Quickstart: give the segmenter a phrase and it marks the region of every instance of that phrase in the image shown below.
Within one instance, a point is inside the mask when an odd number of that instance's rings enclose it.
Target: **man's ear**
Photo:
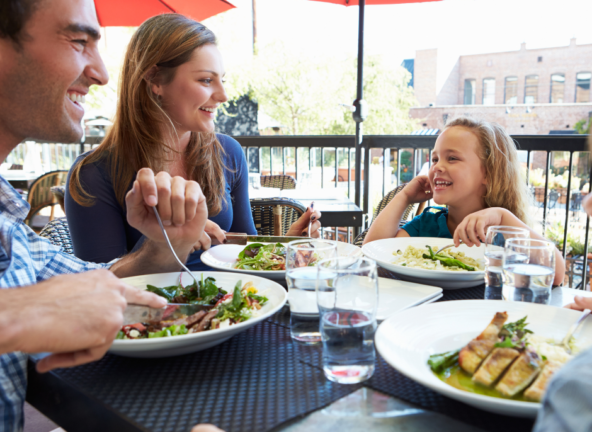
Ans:
[[[158,75],[158,66],[155,65],[149,69],[147,73],[145,74],[144,79],[152,92],[155,96],[160,96],[162,91],[160,81]]]

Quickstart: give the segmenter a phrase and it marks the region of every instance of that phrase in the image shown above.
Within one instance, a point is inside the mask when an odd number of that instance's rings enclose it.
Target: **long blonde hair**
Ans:
[[[470,130],[477,138],[481,147],[480,158],[484,167],[487,184],[484,200],[487,207],[501,207],[507,209],[523,222],[530,226],[529,207],[529,195],[526,180],[522,174],[516,144],[503,127],[496,123],[465,117],[459,117],[447,123],[446,128],[457,126]]]
[[[161,107],[158,97],[151,90],[151,80],[160,80],[164,85],[172,81],[177,67],[189,61],[195,50],[203,45],[216,43],[215,35],[202,24],[178,14],[163,14],[149,19],[140,26],[132,37],[126,53],[120,82],[118,104],[114,122],[100,146],[87,156],[72,170],[69,191],[76,202],[84,206],[92,206],[95,198],[83,189],[80,178],[80,171],[85,165],[106,160],[110,167],[114,190],[119,204],[124,207],[125,195],[138,170],[146,166],[156,172],[162,171],[171,152],[178,152],[170,146],[174,139],[174,131],[171,120]],[[192,132],[183,157],[188,178],[199,182],[207,201],[209,215],[215,215],[219,213],[225,200],[225,183],[223,157],[224,151],[214,133]],[[165,130],[172,131],[166,136],[162,136]],[[155,74],[147,78],[155,70]]]

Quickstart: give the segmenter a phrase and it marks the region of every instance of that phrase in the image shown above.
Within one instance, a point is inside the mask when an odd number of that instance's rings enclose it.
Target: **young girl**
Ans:
[[[397,237],[431,237],[452,238],[458,247],[461,240],[468,246],[479,246],[484,240],[488,226],[503,225],[530,229],[531,238],[545,239],[529,227],[527,186],[521,174],[517,151],[514,142],[501,126],[493,123],[462,117],[449,122],[437,140],[432,155],[432,165],[427,176],[417,176],[400,192],[378,216],[367,233],[364,243],[384,238]],[[404,211],[410,204],[423,202],[431,199],[439,205],[447,205],[449,209],[440,209],[434,214],[429,207],[421,214],[399,229],[399,223]],[[556,260],[554,286],[564,282],[565,263],[560,252],[556,249]]]
[[[214,34],[200,23],[178,14],[164,14],[148,19],[138,28],[127,49],[121,76],[118,105],[113,124],[101,145],[91,152],[80,156],[70,171],[65,199],[66,213],[76,256],[88,261],[107,262],[137,248],[143,239],[141,233],[128,224],[124,198],[131,188],[138,170],[145,166],[156,171],[167,171],[173,178],[172,190],[176,189],[179,178],[198,181],[206,198],[209,216],[204,235],[187,261],[190,270],[207,270],[200,260],[201,250],[210,247],[208,234],[225,241],[224,231],[256,234],[248,194],[248,167],[240,143],[228,136],[214,133],[215,110],[228,99],[223,85],[225,72]],[[301,236],[312,220],[312,237],[319,237],[321,212],[309,210],[294,223],[286,236]],[[183,224],[182,202],[158,207],[164,225]],[[170,191],[161,187],[158,192],[167,204]]]

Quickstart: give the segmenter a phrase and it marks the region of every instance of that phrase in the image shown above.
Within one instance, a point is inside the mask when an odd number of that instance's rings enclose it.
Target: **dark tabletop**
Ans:
[[[108,354],[100,361],[70,369],[63,369],[40,375],[34,369],[36,357],[29,360],[27,401],[69,432],[88,431],[188,431],[197,423],[213,423],[228,432],[241,431],[274,431],[287,423],[325,406],[359,389],[362,385],[338,385],[324,378],[318,349],[298,350],[291,341],[289,329],[289,308],[285,307],[276,315],[217,346],[197,353],[162,359],[133,359]],[[485,430],[526,431],[532,429],[532,420],[513,418],[486,412],[445,397],[403,376],[377,355],[377,368],[373,377],[363,385],[414,404],[422,408],[441,413]],[[442,301],[484,298],[484,286],[459,290],[445,290]],[[389,272],[382,271],[380,276],[389,276]]]

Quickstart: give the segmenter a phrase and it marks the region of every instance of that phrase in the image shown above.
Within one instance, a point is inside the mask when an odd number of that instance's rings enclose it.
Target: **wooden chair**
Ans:
[[[262,199],[251,199],[250,202],[255,226],[259,235],[276,235],[280,236],[285,234],[293,223],[303,214],[306,212],[306,208],[300,202],[287,198],[266,198]]]
[[[287,175],[270,175],[268,176],[261,176],[260,179],[261,187],[275,188],[284,189],[296,189],[297,182],[295,178],[291,176]]]
[[[48,239],[53,244],[61,247],[66,252],[70,254],[74,253],[67,221],[65,217],[54,219],[47,224],[41,231],[39,235]]]
[[[400,185],[391,191],[384,197],[380,201],[373,215],[371,224],[376,218],[381,211],[387,206],[397,193],[398,193],[407,185],[406,183]],[[424,202],[418,205],[416,204],[409,205],[406,209],[402,216],[400,224],[401,226],[405,223],[407,223],[409,219],[414,217],[422,212],[425,207],[426,203]],[[354,245],[361,247],[369,228],[368,228],[357,236],[354,240]]]
[[[24,222],[30,226],[34,216],[38,214],[40,210],[51,205],[50,221],[54,220],[54,206],[58,203],[51,190],[52,187],[65,184],[66,182],[68,171],[66,170],[58,170],[43,174],[34,181],[30,186],[27,199],[30,205],[30,210]]]

